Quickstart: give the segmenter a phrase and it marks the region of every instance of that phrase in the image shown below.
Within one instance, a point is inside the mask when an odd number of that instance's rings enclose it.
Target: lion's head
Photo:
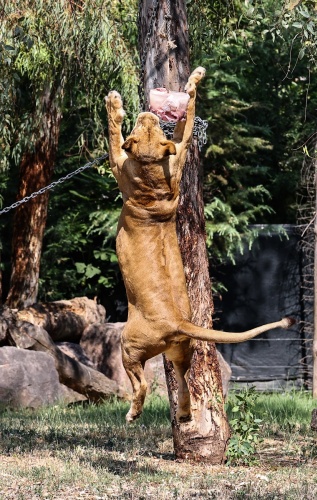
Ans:
[[[135,127],[122,146],[123,149],[135,159],[143,163],[151,163],[156,162],[167,156],[176,154],[176,148],[174,142],[167,139],[159,125],[159,118],[152,113],[149,112],[139,113]]]

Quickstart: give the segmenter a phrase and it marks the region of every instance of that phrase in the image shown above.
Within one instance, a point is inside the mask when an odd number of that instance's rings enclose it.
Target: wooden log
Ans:
[[[48,303],[38,303],[17,312],[17,319],[21,321],[25,321],[44,328],[49,334],[53,340],[58,341],[64,340],[73,341],[79,340],[85,328],[94,323],[105,323],[105,311],[104,307],[98,304],[93,300],[83,297],[78,297],[70,300],[64,300]]]
[[[60,382],[75,391],[86,396],[92,402],[98,403],[113,396],[116,396],[122,399],[126,399],[125,395],[117,383],[96,370],[76,361],[63,353],[54,343],[46,331],[42,327],[23,321],[17,321],[14,325],[13,321],[10,326],[10,335],[13,341],[18,348],[35,350],[48,353],[53,357]]]

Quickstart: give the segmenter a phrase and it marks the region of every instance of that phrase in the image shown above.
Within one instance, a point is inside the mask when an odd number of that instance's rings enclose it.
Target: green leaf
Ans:
[[[82,274],[84,274],[86,269],[86,264],[78,262],[75,263],[77,273]]]
[[[302,16],[306,18],[310,18],[310,14],[307,10],[302,7],[299,10],[299,12]]]
[[[308,23],[306,27],[309,32],[314,35],[315,33],[314,29],[314,25],[311,21],[310,23]]]
[[[85,276],[89,279],[95,276],[96,275],[101,274],[101,270],[95,267],[91,264],[88,264],[85,271]]]

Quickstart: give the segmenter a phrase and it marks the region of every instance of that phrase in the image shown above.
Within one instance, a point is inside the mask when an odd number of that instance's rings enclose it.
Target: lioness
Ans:
[[[179,196],[179,187],[188,148],[191,142],[195,113],[196,86],[205,74],[204,68],[199,67],[190,75],[185,91],[190,95],[186,120],[176,124],[172,141],[167,139],[160,127],[158,117],[149,112],[140,113],[133,130],[124,142],[121,129],[124,113],[120,94],[115,91],[109,92],[106,101],[109,122],[110,164],[123,196],[123,206],[118,226],[116,245],[118,258],[128,297],[128,320],[122,336],[122,348],[123,364],[132,384],[133,394],[131,406],[125,420],[131,421],[139,417],[142,411],[147,387],[143,369],[146,361],[158,354],[165,352],[168,359],[172,361],[178,382],[178,402],[177,419],[182,422],[191,418],[190,398],[185,375],[190,366],[193,350],[191,340],[196,339],[221,343],[242,342],[268,330],[279,327],[288,328],[293,321],[286,318],[242,333],[230,333],[202,328],[191,323],[191,310],[187,292],[182,261],[177,240],[175,219]]]

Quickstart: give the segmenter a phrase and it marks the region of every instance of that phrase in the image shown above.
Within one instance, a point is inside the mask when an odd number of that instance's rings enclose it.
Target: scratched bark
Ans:
[[[225,414],[220,371],[215,345],[196,340],[191,370],[189,376],[189,386],[193,415],[192,422],[177,424],[175,417],[175,412],[177,405],[177,386],[171,362],[164,360],[171,410],[172,425],[175,455],[180,458],[219,464],[224,462],[226,448],[230,433],[227,418]],[[192,319],[196,325],[212,328],[213,302],[212,298],[205,241],[205,230],[200,163],[197,145],[193,144],[188,154],[181,185],[181,193],[177,218],[178,238],[183,260],[187,286],[193,314]],[[144,76],[144,83],[146,103],[150,88],[163,87],[182,92],[190,72],[189,59],[188,28],[184,0],[171,1],[171,38],[177,47],[169,52],[167,46],[165,15],[167,11],[167,1],[161,0],[159,4],[155,28],[146,47],[146,62]],[[153,1],[143,0],[140,4],[141,21],[140,26],[140,53],[143,53],[153,7]]]

